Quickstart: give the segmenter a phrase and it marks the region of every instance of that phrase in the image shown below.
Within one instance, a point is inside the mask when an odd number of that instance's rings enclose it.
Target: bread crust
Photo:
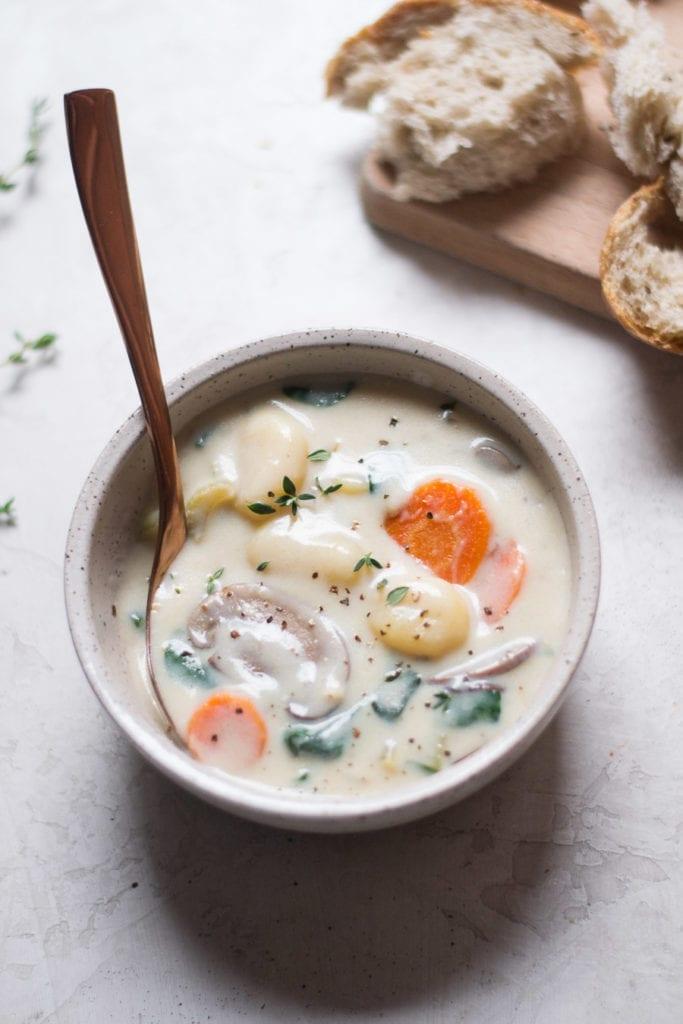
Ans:
[[[618,250],[621,232],[626,222],[641,208],[641,215],[652,210],[657,205],[667,201],[665,175],[653,182],[642,186],[623,203],[612,219],[601,250],[599,269],[603,295],[618,322],[631,334],[638,339],[652,346],[677,355],[683,355],[683,334],[664,337],[647,324],[639,321],[629,312],[619,295],[618,289],[613,286],[610,280],[610,271]]]
[[[602,45],[596,32],[581,18],[548,6],[540,0],[400,0],[377,20],[346,40],[328,63],[325,72],[326,94],[330,98],[343,92],[347,77],[354,67],[356,54],[366,45],[373,45],[384,50],[384,59],[391,60],[400,54],[410,40],[426,29],[446,23],[458,9],[468,4],[494,8],[516,6],[538,14],[553,17],[571,32],[581,34],[592,49],[592,55],[586,58],[579,58],[565,66],[570,71],[592,63],[602,50]]]

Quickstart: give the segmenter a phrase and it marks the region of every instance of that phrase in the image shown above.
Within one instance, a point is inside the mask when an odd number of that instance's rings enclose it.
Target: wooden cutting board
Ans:
[[[610,315],[601,293],[598,272],[600,250],[608,225],[618,206],[639,186],[612,152],[606,132],[610,117],[605,88],[597,67],[579,72],[589,130],[579,152],[574,157],[548,165],[532,183],[495,194],[481,194],[438,205],[420,201],[398,202],[389,198],[387,171],[372,152],[365,160],[361,180],[361,195],[367,218],[377,227],[497,273],[602,316]],[[683,47],[683,0],[653,0],[650,5],[653,15],[665,25],[670,45]],[[577,4],[569,1],[555,5],[576,10]]]

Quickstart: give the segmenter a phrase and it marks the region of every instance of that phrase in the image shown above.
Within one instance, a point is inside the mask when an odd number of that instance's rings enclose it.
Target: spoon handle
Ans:
[[[107,89],[86,89],[65,95],[65,112],[72,165],[81,203],[92,241],[120,327],[138,388],[153,451],[159,495],[159,529],[151,583],[158,583],[185,540],[186,532],[182,487],[175,444],[156,351],[127,186],[114,92]]]

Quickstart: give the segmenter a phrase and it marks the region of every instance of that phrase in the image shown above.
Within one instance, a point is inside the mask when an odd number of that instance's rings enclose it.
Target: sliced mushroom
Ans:
[[[495,687],[487,687],[485,681],[491,677],[507,673],[525,662],[536,651],[537,641],[532,638],[520,638],[454,666],[431,677],[427,681],[431,684],[440,685],[454,692],[465,689],[474,689],[469,684],[476,682],[479,688],[495,689]]]
[[[486,437],[481,437],[474,440],[470,446],[477,456],[492,467],[506,473],[511,473],[521,468],[521,462],[513,450],[499,441]]]
[[[196,648],[212,649],[208,661],[212,667],[235,683],[250,684],[259,690],[278,690],[283,693],[289,713],[294,717],[304,719],[320,718],[335,709],[345,696],[349,670],[349,657],[343,637],[329,619],[289,597],[263,584],[236,583],[206,598],[191,616],[188,625],[189,637]]]

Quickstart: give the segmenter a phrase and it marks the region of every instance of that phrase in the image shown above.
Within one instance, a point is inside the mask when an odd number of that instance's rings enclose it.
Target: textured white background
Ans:
[[[0,531],[0,930],[0,1018],[1,1024],[345,1020],[449,1024],[489,1020],[519,1024],[678,1024],[683,1018],[682,737],[683,362],[646,350],[609,325],[449,260],[378,235],[363,222],[355,191],[357,164],[371,133],[367,120],[321,101],[321,65],[339,40],[382,9],[383,0],[3,0],[0,48],[0,164],[20,149],[27,105],[34,95],[50,95],[53,124],[34,189],[0,199],[0,352],[11,347],[11,329],[60,332],[57,358],[22,374],[0,368],[0,500],[16,494],[19,525]],[[301,326],[376,326],[416,333],[476,356],[512,379],[554,419],[583,466],[596,503],[604,545],[604,583],[599,619],[583,666],[557,722],[514,770],[466,803],[426,822],[388,833],[336,839],[288,835],[232,820],[177,790],[138,759],[90,695],[71,648],[62,605],[61,558],[69,517],[85,473],[113,430],[137,402],[130,373],[77,206],[61,120],[61,93],[93,84],[113,87],[118,95],[131,187],[164,375],[249,339]]]

